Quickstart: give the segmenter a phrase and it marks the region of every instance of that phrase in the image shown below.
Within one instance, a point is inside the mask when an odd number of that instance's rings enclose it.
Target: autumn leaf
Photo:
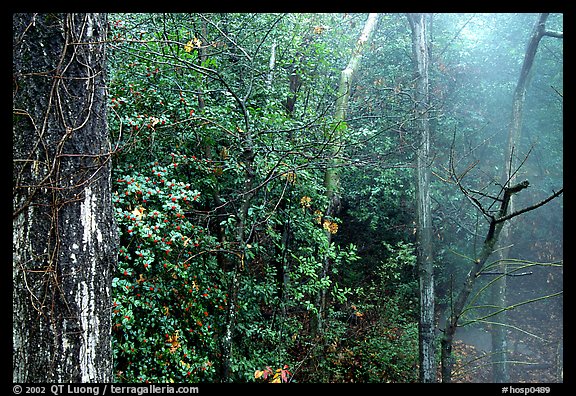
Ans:
[[[268,365],[265,370],[255,370],[254,377],[256,379],[261,378],[268,379],[268,376],[273,376],[267,381],[270,383],[279,383],[288,382],[288,376],[292,374],[288,370],[288,365],[284,365],[284,368],[279,368],[274,371]]]
[[[289,171],[285,173],[280,176],[285,179],[286,179],[287,182],[293,184],[296,182],[297,174],[293,171]]]
[[[281,383],[280,373],[276,373],[273,378],[270,382],[271,383]]]
[[[189,40],[184,47],[185,52],[191,52],[194,46],[194,44],[192,40]]]
[[[323,224],[323,228],[328,231],[332,234],[336,234],[338,230],[338,224],[329,220],[325,220]]]
[[[141,207],[137,207],[131,212],[136,219],[141,220],[144,215],[145,208]]]
[[[281,372],[281,378],[284,383],[288,382],[288,375],[292,374],[287,370],[288,366],[286,364]]]
[[[174,335],[171,335],[167,338],[166,343],[171,345],[170,348],[170,352],[173,353],[181,346],[180,342],[178,340],[179,332],[177,329]]]
[[[317,26],[315,26],[313,32],[315,33],[313,34],[318,34],[318,35],[323,33],[327,28],[327,26],[321,25]]]

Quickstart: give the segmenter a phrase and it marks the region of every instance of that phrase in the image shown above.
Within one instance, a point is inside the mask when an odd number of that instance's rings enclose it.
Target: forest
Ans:
[[[216,383],[563,383],[563,13],[239,13],[13,14],[13,382]]]

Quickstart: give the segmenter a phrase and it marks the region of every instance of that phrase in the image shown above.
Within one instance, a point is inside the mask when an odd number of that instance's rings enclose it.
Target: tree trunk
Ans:
[[[498,216],[492,218],[489,228],[480,253],[478,257],[474,262],[464,281],[463,285],[446,320],[444,328],[444,335],[441,342],[441,360],[442,382],[448,383],[451,382],[452,366],[452,343],[454,335],[458,326],[458,321],[464,310],[470,294],[476,281],[485,265],[488,259],[494,251],[504,225],[509,218],[509,203],[512,196],[530,185],[526,180],[513,186],[504,188],[504,195],[501,201]]]
[[[110,153],[107,130],[105,78],[105,47],[107,19],[105,14],[13,14],[13,272],[13,382],[112,382],[111,323],[111,273],[116,265],[117,233],[111,202]]]
[[[416,76],[415,97],[415,118],[420,139],[417,152],[417,259],[419,275],[420,299],[419,340],[420,382],[436,382],[436,369],[434,335],[434,286],[432,240],[431,236],[432,228],[430,205],[430,132],[428,109],[429,111],[429,39],[426,14],[409,14],[408,19],[410,23],[412,34],[412,45]]]
[[[244,101],[237,96],[233,94],[239,106],[244,119],[244,130],[239,129],[240,144],[243,149],[240,157],[244,170],[244,177],[242,189],[239,193],[240,203],[236,213],[235,235],[237,250],[237,259],[232,263],[232,267],[229,272],[228,303],[226,314],[225,334],[221,343],[222,357],[222,382],[231,382],[232,378],[233,338],[235,333],[238,302],[238,298],[244,270],[247,246],[253,235],[253,230],[249,224],[249,210],[256,192],[255,182],[256,178],[256,169],[255,164],[256,152],[253,141],[248,112]]]
[[[446,320],[441,352],[442,378],[443,382],[451,382],[452,360],[451,354],[453,337],[457,328],[459,319],[463,312],[472,289],[485,264],[494,251],[499,240],[506,238],[507,227],[508,221],[519,215],[536,209],[562,194],[562,189],[536,204],[519,210],[514,210],[512,196],[529,186],[528,180],[516,184],[514,174],[517,169],[517,148],[520,138],[522,110],[526,88],[529,81],[530,72],[540,39],[544,36],[563,38],[562,32],[545,31],[545,24],[548,14],[540,14],[539,19],[533,31],[526,53],[519,80],[514,94],[511,127],[509,133],[509,142],[505,158],[506,164],[502,182],[502,198],[494,198],[501,204],[497,216],[491,215],[476,202],[476,206],[486,215],[490,218],[490,225],[481,252],[474,262],[457,297],[449,315]],[[498,351],[494,360],[494,375],[493,380],[497,382],[502,381],[507,382],[506,353],[506,340],[503,331],[499,334],[493,335],[493,351]],[[500,301],[494,302],[504,313],[506,305],[505,300],[501,300],[505,294],[505,284],[499,284],[495,293]],[[459,180],[452,169],[456,183],[465,194],[469,195],[462,186]],[[501,272],[505,274],[506,268]]]
[[[376,13],[370,13],[361,34],[357,41],[351,57],[345,69],[342,70],[339,83],[334,120],[333,141],[330,154],[331,159],[325,172],[324,179],[324,185],[326,189],[326,195],[328,199],[328,207],[325,212],[325,216],[330,217],[336,217],[340,211],[341,203],[340,180],[340,171],[342,162],[340,158],[343,153],[344,147],[344,137],[345,123],[352,86],[352,82],[354,74],[359,66],[363,51],[375,31],[380,16]],[[320,331],[325,305],[325,291],[322,291],[318,297],[318,313],[316,322],[314,327],[316,331]],[[325,257],[321,277],[325,277],[328,273],[330,265],[329,257]],[[331,233],[327,230],[328,246],[331,242]]]
[[[549,14],[541,13],[533,29],[526,51],[518,82],[513,97],[511,121],[511,126],[509,132],[507,149],[505,153],[504,161],[508,164],[504,169],[501,179],[501,184],[508,187],[516,183],[516,172],[520,158],[519,150],[522,126],[523,107],[525,100],[526,91],[530,81],[532,67],[541,38],[546,34],[545,24]],[[506,310],[494,317],[503,325],[494,327],[492,333],[492,362],[493,382],[498,383],[509,382],[509,377],[507,360],[506,317]],[[502,276],[494,282],[492,294],[492,305],[496,307],[506,307],[506,276]],[[511,223],[507,222],[503,227],[500,238],[504,247],[512,244],[510,231]],[[499,257],[501,261],[501,270],[503,274],[507,272],[506,260],[509,255],[509,248],[499,250]],[[514,201],[512,196],[507,209],[510,213],[514,212]]]

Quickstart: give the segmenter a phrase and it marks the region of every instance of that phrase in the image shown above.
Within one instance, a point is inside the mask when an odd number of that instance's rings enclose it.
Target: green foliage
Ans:
[[[127,382],[209,381],[264,382],[275,380],[298,382],[412,382],[417,380],[417,345],[418,292],[414,250],[415,208],[413,101],[409,30],[404,15],[384,15],[353,83],[347,120],[334,124],[334,106],[340,71],[346,64],[366,14],[223,14],[118,14],[110,17],[109,124],[114,154],[114,202],[121,239],[118,268],[113,283],[113,345],[116,380]],[[450,180],[448,162],[453,150],[458,171],[471,170],[464,181],[485,191],[497,188],[501,151],[512,79],[523,48],[517,48],[514,37],[527,31],[522,23],[515,23],[502,41],[460,39],[459,33],[473,35],[486,23],[494,29],[487,37],[499,38],[511,15],[434,15],[434,61],[431,84],[433,141],[432,197],[438,302],[448,301],[452,285],[467,273],[461,257],[472,256],[482,237],[482,219]],[[539,130],[563,128],[549,113],[561,111],[561,102],[549,92],[535,99],[525,123],[533,142]],[[545,141],[550,159],[526,165],[533,176],[550,183],[537,192],[543,195],[561,176],[561,136],[560,132]],[[327,217],[326,165],[332,163],[337,134],[347,144],[337,151],[343,208],[337,217]],[[562,74],[553,59],[545,58],[542,66],[556,86],[561,86]],[[542,242],[528,247],[555,258],[557,245]],[[223,353],[228,340],[231,345],[228,378],[223,378]],[[548,89],[548,79],[534,80],[542,93]],[[551,242],[555,237],[538,230]],[[556,42],[548,48],[561,52]]]
[[[113,22],[112,37],[118,39],[112,62],[110,89],[110,125],[116,148],[115,207],[122,236],[118,274],[114,281],[115,306],[114,349],[118,381],[221,381],[221,355],[228,325],[232,331],[229,380],[254,381],[255,368],[293,363],[293,354],[312,330],[304,323],[318,313],[318,297],[324,293],[342,303],[350,293],[350,289],[333,282],[339,268],[355,261],[354,248],[344,249],[328,242],[326,231],[336,233],[340,219],[322,217],[327,203],[320,181],[324,172],[306,158],[315,156],[320,163],[326,155],[312,144],[316,138],[324,139],[326,150],[330,137],[324,137],[325,123],[310,125],[286,115],[282,102],[289,93],[287,84],[266,85],[265,79],[255,78],[247,92],[245,74],[255,72],[243,56],[248,53],[264,65],[269,59],[255,39],[272,23],[284,24],[283,30],[299,23],[298,18],[265,15],[221,14],[221,28],[205,23],[205,31],[197,30],[195,19],[179,14],[163,15],[121,15]],[[291,47],[276,61],[283,66],[296,60],[310,99],[301,111],[308,116],[318,117],[312,109],[332,89],[328,83],[314,87],[316,73],[332,74],[325,37],[308,31],[303,54]],[[236,29],[239,46],[231,46],[223,31]],[[225,293],[235,294],[233,323],[228,315],[231,302]],[[286,42],[287,36],[271,32],[277,42]],[[250,235],[248,240],[238,241],[239,235]],[[328,272],[325,268],[325,259],[332,261]],[[251,29],[235,28],[250,22]],[[247,192],[246,185],[257,186]],[[253,147],[260,149],[251,157]]]
[[[221,330],[226,299],[224,279],[213,255],[219,246],[203,225],[193,222],[187,214],[204,200],[201,193],[192,185],[182,181],[182,168],[198,169],[198,160],[173,154],[172,161],[165,163],[154,162],[136,171],[130,165],[123,171],[118,169],[115,182],[114,206],[121,239],[117,275],[113,280],[113,348],[117,381],[132,382],[152,381],[160,382],[209,381],[215,379],[218,356],[218,335]]]
[[[416,259],[411,244],[400,243],[396,246],[385,244],[389,256],[377,269],[375,279],[364,287],[356,289],[354,296],[355,304],[346,304],[346,308],[340,313],[334,312],[326,339],[323,358],[321,365],[323,374],[328,382],[416,382],[418,378],[418,359],[417,282],[406,275],[413,271]]]

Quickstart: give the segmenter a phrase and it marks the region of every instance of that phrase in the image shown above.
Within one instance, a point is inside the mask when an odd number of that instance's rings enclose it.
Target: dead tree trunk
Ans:
[[[518,167],[520,151],[519,149],[522,126],[523,109],[526,91],[529,84],[532,67],[540,41],[547,34],[556,37],[562,37],[557,33],[546,31],[545,24],[549,14],[541,13],[533,29],[526,51],[518,82],[513,97],[511,123],[508,138],[508,144],[504,159],[508,164],[504,169],[501,179],[502,186],[510,186],[516,184],[516,171]],[[506,330],[505,326],[495,326],[492,335],[492,342],[493,382],[498,383],[509,382],[507,358],[507,349]],[[506,277],[504,276],[495,281],[492,292],[492,305],[501,307],[506,306]],[[508,223],[503,227],[501,238],[503,245],[511,245],[511,239],[510,224]],[[507,272],[506,260],[509,253],[509,248],[504,248],[499,250],[503,273]],[[506,325],[506,311],[502,311],[497,318],[502,325]],[[514,203],[512,198],[509,204],[509,211],[514,212]]]
[[[463,193],[489,220],[489,227],[479,255],[474,261],[463,283],[446,319],[443,337],[441,341],[441,364],[442,382],[451,382],[451,377],[453,364],[452,357],[452,344],[454,335],[458,326],[458,322],[465,310],[468,299],[473,289],[476,280],[480,275],[487,261],[494,251],[503,227],[506,222],[515,217],[536,209],[564,193],[562,188],[545,199],[533,205],[511,212],[509,206],[512,196],[527,188],[530,184],[526,180],[512,186],[504,187],[502,198],[496,198],[500,205],[497,215],[491,215],[475,198],[471,196],[469,191],[462,186],[461,179],[455,177],[456,173],[452,167],[452,172],[455,182],[460,188]]]
[[[111,202],[110,149],[107,133],[105,80],[105,47],[107,19],[105,14],[13,14],[13,249],[13,382],[108,382],[112,381],[111,324],[111,273],[116,265],[117,233]]]
[[[508,216],[508,208],[512,195],[528,187],[529,183],[525,181],[514,186],[505,188],[499,211],[497,216],[491,219],[488,232],[483,244],[481,252],[474,262],[465,279],[464,283],[446,320],[445,328],[445,332],[441,342],[441,358],[442,382],[451,382],[452,364],[452,341],[458,325],[458,321],[463,312],[470,294],[476,281],[488,259],[494,250],[503,226]]]

